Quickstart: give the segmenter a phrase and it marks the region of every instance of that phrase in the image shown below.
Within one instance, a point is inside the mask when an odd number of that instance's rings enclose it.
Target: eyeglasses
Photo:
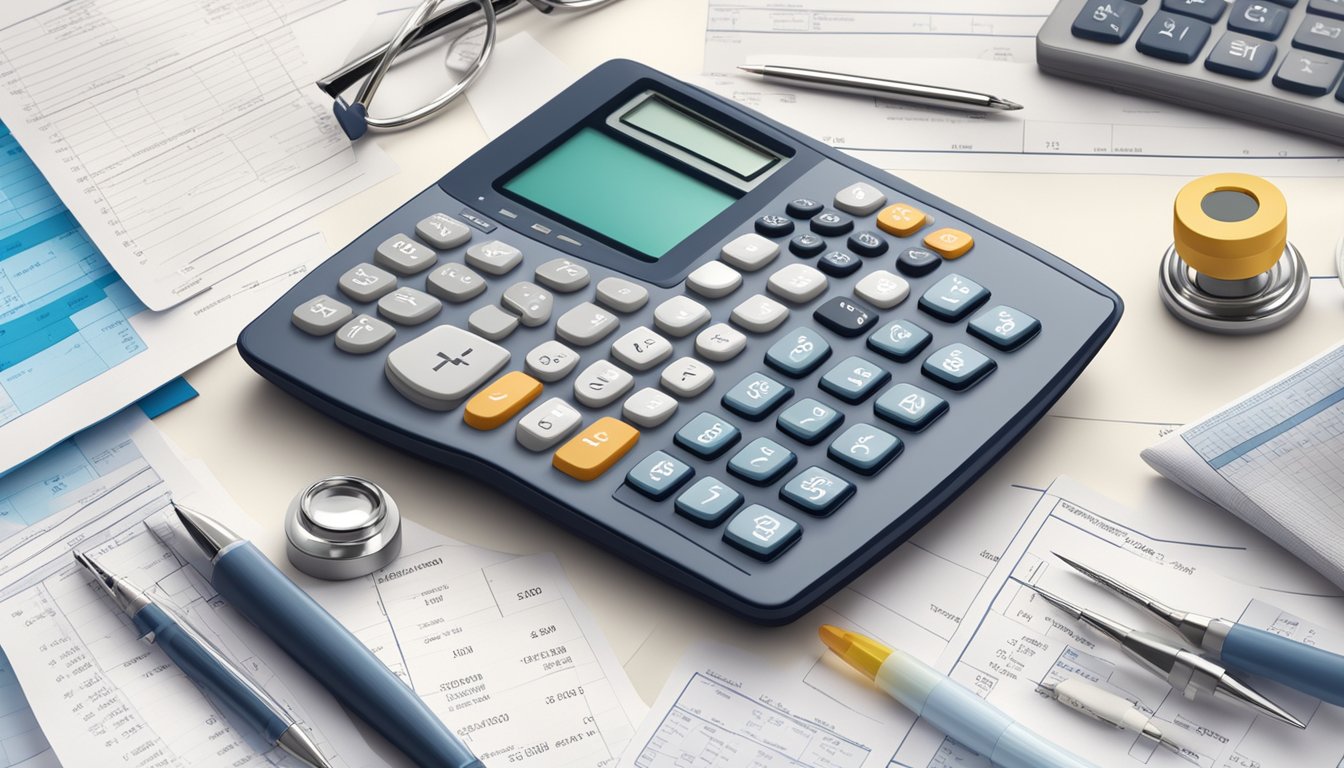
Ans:
[[[393,130],[411,126],[437,113],[463,94],[480,75],[491,57],[500,20],[530,5],[542,13],[590,11],[616,0],[469,0],[455,3],[444,0],[422,0],[400,26],[389,42],[364,54],[317,82],[317,86],[334,100],[333,110],[339,124],[350,140],[358,139],[370,130]],[[431,40],[456,32],[460,39],[483,27],[483,35],[478,51],[459,78],[443,93],[422,106],[400,115],[389,117],[374,117],[369,114],[370,102],[397,57]],[[362,79],[361,84],[352,102],[347,103],[342,95]]]

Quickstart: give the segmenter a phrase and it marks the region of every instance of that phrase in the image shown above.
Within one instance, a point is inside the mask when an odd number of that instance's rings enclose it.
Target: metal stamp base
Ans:
[[[1181,259],[1172,244],[1166,251],[1160,265],[1160,295],[1167,309],[1179,319],[1195,327],[1224,334],[1249,334],[1262,332],[1281,326],[1297,315],[1306,304],[1311,280],[1304,260],[1297,248],[1288,242],[1281,257],[1268,272],[1245,281],[1237,281],[1245,285],[1247,293],[1237,297],[1236,284],[1230,281],[1216,281],[1216,293],[1208,290],[1209,278],[1203,277]]]

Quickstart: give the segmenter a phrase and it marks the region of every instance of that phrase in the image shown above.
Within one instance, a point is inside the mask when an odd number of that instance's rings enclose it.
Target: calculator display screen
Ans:
[[[587,127],[572,136],[503,184],[506,191],[655,261],[736,201],[736,197],[680,169],[636,149],[595,128]]]

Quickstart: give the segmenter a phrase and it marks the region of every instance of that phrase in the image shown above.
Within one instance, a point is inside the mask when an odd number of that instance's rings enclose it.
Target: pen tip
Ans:
[[[818,631],[820,638],[827,647],[838,654],[843,655],[851,644],[849,637],[849,633],[833,625],[826,624],[821,626]]]
[[[185,507],[172,500],[169,501],[179,520],[191,538],[210,559],[214,558],[222,549],[240,538],[221,523],[208,516]]]
[[[1012,101],[996,97],[993,97],[990,103],[993,108],[1005,111],[1014,111],[1023,109],[1023,105],[1017,103]]]
[[[766,70],[765,66],[755,65],[739,65],[737,69],[754,74],[764,74]]]

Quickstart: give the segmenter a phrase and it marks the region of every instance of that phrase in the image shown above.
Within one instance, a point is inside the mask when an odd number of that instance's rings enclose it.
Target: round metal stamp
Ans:
[[[295,567],[310,575],[327,580],[343,580],[361,577],[384,567],[397,557],[401,542],[401,518],[395,502],[381,487],[369,481],[351,476],[334,476],[316,482],[297,495],[290,505],[285,520],[288,557]]]

